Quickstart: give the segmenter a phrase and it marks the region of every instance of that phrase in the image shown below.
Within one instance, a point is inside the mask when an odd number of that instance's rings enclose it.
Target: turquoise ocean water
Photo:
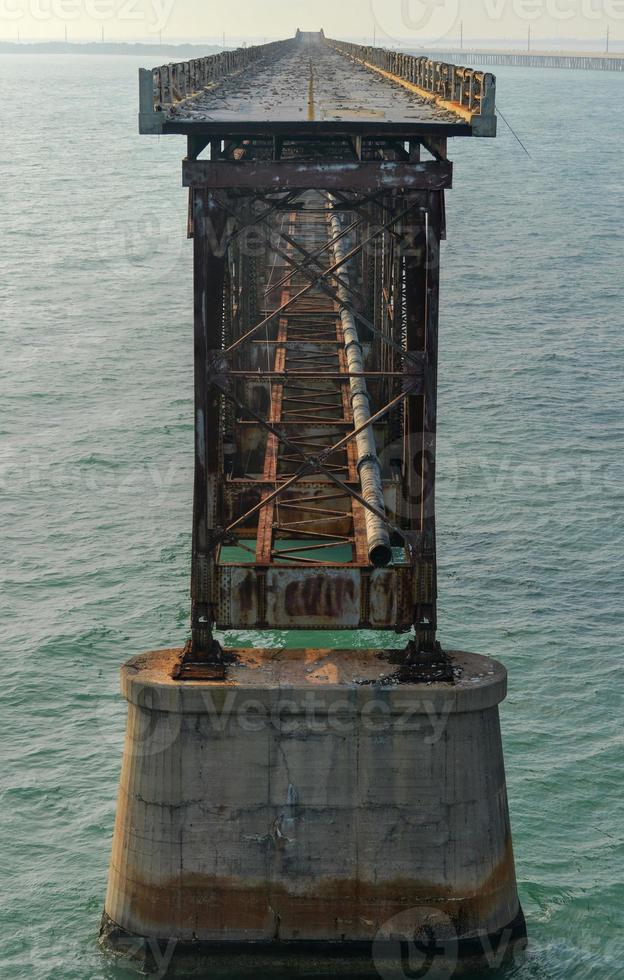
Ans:
[[[185,238],[186,198],[179,184],[183,139],[137,137],[135,58],[6,56],[1,60],[0,249],[0,471],[2,542],[2,702],[0,974],[12,980],[117,980],[127,974],[102,960],[95,943],[105,886],[124,727],[124,708],[117,694],[119,664],[138,651],[182,642],[187,628],[192,458],[191,248]],[[503,68],[499,72],[499,104],[532,153],[528,158],[502,123],[499,140],[455,142],[456,187],[448,196],[449,242],[444,246],[441,350],[439,537],[442,642],[498,657],[510,668],[510,694],[502,713],[518,877],[531,940],[527,958],[496,977],[523,980],[611,980],[624,975],[623,782],[622,758],[623,426],[622,417],[624,76]],[[321,644],[345,645],[344,634],[321,637]],[[301,639],[278,634],[275,643],[301,643]],[[351,646],[371,642],[353,634]]]

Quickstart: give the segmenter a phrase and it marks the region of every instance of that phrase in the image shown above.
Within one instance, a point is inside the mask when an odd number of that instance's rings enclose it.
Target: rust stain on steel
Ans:
[[[264,338],[251,331],[251,344],[235,346],[235,365],[250,349],[260,368],[273,368],[269,383],[259,384],[255,377],[237,383],[254,398],[265,398],[266,426],[261,416],[250,422],[238,420],[236,478],[225,481],[224,496],[229,525],[242,538],[255,538],[255,547],[245,544],[234,562],[221,557],[214,571],[211,602],[217,627],[333,628],[348,629],[367,627],[406,631],[414,620],[409,566],[388,568],[385,575],[372,575],[368,552],[365,505],[359,494],[358,448],[352,436],[354,424],[348,373],[344,331],[339,310],[346,297],[321,289],[315,278],[308,292],[299,288],[333,262],[331,237],[341,237],[341,227],[329,222],[323,196],[306,190],[307,213],[286,206],[282,223],[288,221],[287,247],[276,252],[281,260],[265,265],[263,312],[270,312],[270,295],[279,310]],[[382,450],[387,440],[385,407],[373,415],[377,439]],[[308,460],[323,459],[316,475],[288,484]],[[362,342],[363,368],[376,361],[371,339]],[[397,486],[386,475],[384,494],[396,511]],[[402,376],[386,356],[382,366],[390,369],[394,391]],[[366,303],[356,276],[351,294],[357,303]],[[356,216],[345,218],[347,236]],[[345,162],[341,166],[347,173],[359,166]],[[346,269],[337,283],[345,289]],[[383,395],[378,390],[376,408]],[[238,408],[245,414],[242,398]]]
[[[355,584],[352,578],[345,578],[337,574],[330,576],[323,573],[309,577],[304,583],[297,580],[287,582],[284,591],[284,607],[288,616],[294,618],[314,616],[329,621],[339,618],[343,612],[348,615],[350,606],[353,606],[355,595]]]
[[[423,163],[380,162],[351,163],[347,162],[301,163],[282,161],[267,163],[224,162],[203,160],[184,160],[182,182],[185,187],[256,189],[267,188],[275,190],[310,189],[338,189],[379,191],[399,187],[412,190],[425,190],[436,191],[452,188],[452,164],[447,161],[427,161]]]
[[[214,581],[216,614],[217,621],[225,627],[232,625],[251,628],[260,624],[258,593],[258,579],[254,566],[246,567],[232,565],[227,567],[219,566],[219,572]],[[224,602],[219,603],[218,599],[221,594],[224,598]]]
[[[347,140],[306,162],[289,147],[273,148],[274,162],[248,140],[248,161],[189,160],[187,168],[214,175],[225,184],[222,190],[194,189],[194,198],[203,201],[205,214],[221,214],[229,245],[215,258],[207,222],[195,222],[196,273],[202,305],[196,325],[198,337],[210,332],[205,374],[201,350],[196,372],[199,394],[206,406],[206,482],[195,496],[198,506],[194,527],[193,650],[209,646],[211,628],[353,629],[370,627],[402,632],[412,627],[434,633],[435,577],[415,596],[410,584],[424,561],[433,567],[434,539],[430,532],[427,555],[420,546],[420,515],[397,513],[396,502],[407,487],[406,424],[419,434],[436,419],[407,412],[405,400],[414,390],[403,381],[412,351],[422,364],[421,391],[431,384],[437,311],[437,265],[427,271],[427,302],[422,302],[424,248],[412,249],[402,259],[396,242],[409,231],[419,243],[424,212],[428,215],[428,240],[432,246],[439,240],[440,187],[448,182],[451,167],[445,160],[424,164],[405,162],[405,148],[367,149],[371,163],[353,161]],[[360,432],[372,427],[390,521],[379,505],[374,513],[401,541],[403,528],[411,544],[401,554],[410,564],[393,563],[385,575],[374,575],[364,539],[372,504],[361,492],[361,472],[370,456],[357,445]],[[354,422],[346,333],[340,326],[348,307],[350,318],[361,320],[361,377],[373,369],[369,392],[372,413],[366,422]],[[349,189],[335,195],[342,217],[328,222],[327,196],[309,187],[314,173],[338,176]],[[276,197],[262,194],[263,175],[293,175],[303,185]],[[354,185],[358,177],[366,184],[372,171],[389,177],[393,194],[375,191],[364,200]],[[430,181],[434,189],[411,190],[395,183],[400,167],[416,182]],[[250,226],[262,247],[250,259],[243,236]],[[250,182],[251,194],[236,192],[238,174]],[[211,255],[212,276],[207,279],[204,258]],[[387,305],[375,310],[378,297],[387,297]],[[336,257],[335,242],[342,242],[343,257]],[[418,345],[427,332],[427,349]],[[207,549],[198,547],[204,533]]]
[[[253,576],[248,573],[239,580],[237,587],[236,597],[241,611],[244,617],[248,616],[254,612],[255,606],[255,599],[256,585]]]
[[[370,613],[365,622],[361,617],[361,591],[364,583],[359,572],[369,568],[368,564],[346,566],[327,563],[320,572],[317,568],[282,565],[267,566],[267,620],[276,628],[284,629],[302,627],[349,629],[369,627],[402,631],[408,630],[412,622],[411,583],[411,567],[371,570],[369,591]],[[222,629],[239,627],[258,628],[266,624],[260,615],[256,566],[251,564],[246,567],[239,565],[219,565],[215,577],[215,593],[228,596],[226,604],[214,602],[219,608],[216,625]]]
[[[400,591],[398,580],[400,575],[384,569],[373,569],[370,574],[370,616],[372,628],[376,628],[388,622],[398,623],[402,611],[399,607],[399,595]]]

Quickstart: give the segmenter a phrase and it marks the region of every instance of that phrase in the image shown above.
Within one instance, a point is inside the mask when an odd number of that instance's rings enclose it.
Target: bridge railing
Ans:
[[[256,61],[266,58],[273,58],[286,52],[296,41],[292,38],[265,44],[243,47],[200,58],[177,63],[171,63],[153,68],[139,70],[140,99],[140,132],[159,132],[164,117],[169,109],[178,102],[191,97],[225,77],[243,70]]]
[[[326,39],[325,43],[356,61],[391,76],[420,90],[441,106],[457,113],[469,121],[476,136],[494,136],[496,132],[495,98],[496,80],[493,74],[450,63],[436,61],[423,56],[419,57],[382,48]]]

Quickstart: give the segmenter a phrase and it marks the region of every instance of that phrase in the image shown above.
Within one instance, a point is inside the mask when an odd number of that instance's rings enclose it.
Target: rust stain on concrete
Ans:
[[[511,840],[507,841],[503,859],[477,889],[462,892],[432,882],[400,878],[376,883],[359,879],[329,878],[306,882],[304,888],[271,881],[260,883],[239,879],[187,872],[160,882],[135,877],[136,871],[130,865],[122,881],[126,884],[134,919],[144,922],[157,932],[160,927],[187,929],[191,923],[198,934],[215,931],[256,933],[265,930],[271,920],[279,923],[279,939],[297,938],[298,933],[336,935],[340,930],[340,924],[349,921],[358,925],[358,933],[372,937],[385,922],[406,909],[431,906],[448,916],[459,936],[474,923],[500,907],[507,908],[507,896],[515,895],[515,870]]]

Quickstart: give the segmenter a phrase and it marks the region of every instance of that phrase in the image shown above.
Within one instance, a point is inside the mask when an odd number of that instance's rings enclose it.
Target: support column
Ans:
[[[423,394],[408,398],[406,417],[406,484],[408,520],[411,531],[417,533],[418,547],[414,554],[414,624],[417,650],[430,651],[435,643],[437,624],[436,541],[435,520],[435,484],[437,409],[437,380],[441,222],[444,192],[427,192],[425,208],[415,214],[416,226],[405,257],[406,346],[408,352],[424,353],[424,377]]]
[[[193,520],[193,556],[191,586],[191,652],[194,659],[209,659],[214,653],[212,630],[215,617],[212,602],[216,542],[214,536],[222,510],[220,498],[220,480],[223,433],[220,408],[221,397],[216,387],[209,385],[208,353],[221,348],[224,308],[225,260],[224,230],[225,226],[224,212],[218,205],[213,194],[199,187],[193,194],[194,263],[194,376],[195,398],[195,462]]]

